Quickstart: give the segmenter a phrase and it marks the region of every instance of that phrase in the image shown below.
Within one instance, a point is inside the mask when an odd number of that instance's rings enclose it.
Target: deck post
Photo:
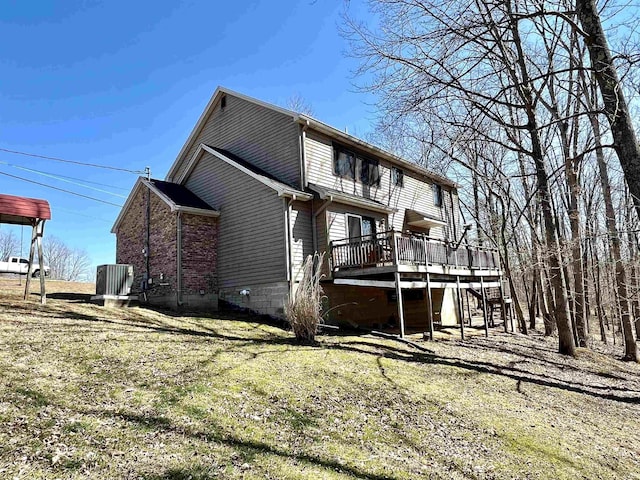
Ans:
[[[427,271],[426,276],[426,284],[427,304],[428,310],[427,312],[428,316],[429,336],[429,340],[433,341],[434,332],[433,315],[433,306],[431,290],[430,281],[430,275]]]
[[[464,324],[463,313],[461,303],[460,275],[456,275],[457,295],[457,309],[460,321],[461,339],[464,340]]]
[[[398,265],[398,249],[397,236],[395,231],[392,227],[391,234],[392,258],[393,264],[394,265]]]
[[[472,325],[472,318],[470,306],[469,297],[469,290],[467,289],[465,289],[465,298],[467,310],[467,313],[469,317],[469,322],[471,328]]]
[[[397,270],[395,273],[395,283],[397,299],[398,311],[400,327],[400,338],[404,338],[405,334],[403,309],[402,292],[400,280],[400,274]]]
[[[481,289],[482,301],[483,316],[484,322],[485,337],[489,338],[488,337],[488,323],[489,321],[487,313],[486,296],[484,286],[484,281],[483,276],[480,276]]]
[[[504,300],[504,292],[502,280],[502,276],[500,274],[499,279],[499,285],[500,283],[499,291],[501,306],[502,315],[504,324],[504,329],[505,333],[508,333],[507,315],[506,308],[506,304]]]
[[[427,240],[426,236],[423,235],[422,239],[423,239],[424,256],[425,260],[425,266],[428,266],[430,262],[429,263],[429,258],[427,246]]]

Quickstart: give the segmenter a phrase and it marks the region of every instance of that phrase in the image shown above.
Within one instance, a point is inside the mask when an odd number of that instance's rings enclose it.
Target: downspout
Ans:
[[[307,187],[306,168],[306,151],[305,147],[306,143],[306,132],[309,126],[309,120],[306,120],[304,124],[301,126],[300,133],[299,141],[300,143],[299,147],[300,153],[300,173],[301,177],[300,180],[301,190],[303,190]]]
[[[177,291],[176,295],[177,301],[177,306],[180,307],[183,305],[182,290],[182,220],[181,211],[178,211],[176,217],[176,285]]]
[[[146,276],[144,284],[144,293],[145,301],[147,300],[146,293],[149,288],[150,272],[150,239],[151,207],[150,203],[151,199],[151,192],[150,187],[151,186],[147,185],[147,194],[146,217],[146,234],[145,257],[145,262]]]
[[[290,298],[293,294],[293,285],[294,281],[293,274],[292,247],[293,242],[292,235],[291,219],[292,217],[292,203],[298,198],[293,193],[291,198],[286,204],[286,215],[287,255],[287,280],[289,284],[289,292]]]

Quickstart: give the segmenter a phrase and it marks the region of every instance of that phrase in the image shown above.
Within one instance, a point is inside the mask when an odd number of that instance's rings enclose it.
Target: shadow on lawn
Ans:
[[[429,352],[422,351],[418,352],[396,345],[371,342],[359,337],[357,340],[338,343],[321,342],[311,347],[347,351],[360,354],[380,356],[409,363],[435,364],[448,366],[476,372],[503,376],[521,382],[570,391],[604,399],[633,404],[640,404],[640,391],[617,387],[588,384],[556,378],[546,375],[537,374],[515,366],[518,362],[513,362],[508,365],[497,365],[489,362],[442,356]],[[289,345],[299,345],[292,336],[266,332],[260,337],[222,334],[210,326],[206,326],[201,322],[196,323],[192,321],[194,328],[185,328],[171,325],[159,320],[139,316],[138,321],[124,320],[114,320],[58,308],[51,312],[62,318],[108,324],[171,335],[217,339],[234,342],[242,342],[243,346],[254,344]],[[265,318],[234,312],[229,312],[216,315],[215,320],[246,320],[255,324],[246,327],[256,329],[265,324],[273,326],[273,322],[264,322]],[[513,355],[537,360],[544,363],[549,363],[557,367],[558,363],[543,357],[538,357],[518,351],[508,350]],[[459,345],[469,349],[473,347],[463,343]],[[492,345],[480,347],[492,349]],[[495,350],[503,350],[507,347],[499,347]],[[164,310],[157,311],[166,314]],[[204,319],[208,317],[199,316]]]
[[[59,300],[64,300],[70,303],[91,303],[91,298],[92,294],[69,293],[58,292],[54,293],[47,294],[47,298]],[[30,295],[34,295],[40,297],[40,293],[33,293]]]
[[[257,455],[273,455],[324,468],[330,470],[349,474],[357,478],[377,480],[395,480],[396,477],[374,474],[363,470],[355,466],[343,464],[331,459],[324,458],[306,453],[295,453],[278,446],[254,440],[240,438],[234,434],[224,432],[215,425],[206,430],[197,430],[187,426],[176,426],[168,418],[161,416],[146,416],[131,412],[115,412],[96,410],[86,410],[78,413],[120,419],[147,429],[189,437],[193,440],[218,443],[240,450],[243,457],[240,463],[245,463]],[[219,471],[217,476],[207,468],[196,464],[187,468],[171,468],[160,474],[141,475],[141,477],[150,480],[173,479],[200,479],[219,478]]]
[[[362,345],[376,346],[385,350],[384,357],[406,362],[443,365],[477,372],[503,376],[519,382],[536,384],[541,386],[561,389],[604,399],[633,404],[640,404],[640,391],[617,387],[582,384],[578,382],[569,382],[548,376],[539,375],[513,366],[497,365],[488,362],[472,361],[454,357],[447,357],[419,352],[413,352],[366,342],[353,342]],[[370,350],[361,349],[354,346],[347,347],[343,345],[329,345],[329,349],[347,350],[367,354],[372,354]],[[630,394],[628,396],[609,392],[613,389]]]
[[[347,351],[360,354],[380,356],[409,363],[435,364],[448,366],[476,372],[503,376],[517,381],[570,391],[604,399],[633,404],[640,404],[640,391],[610,386],[592,385],[566,381],[545,375],[536,374],[512,365],[498,365],[477,360],[473,361],[455,357],[447,357],[422,351],[418,352],[388,344],[377,343],[363,339],[333,344],[322,342],[311,348],[320,348]],[[88,318],[95,321],[105,322],[151,330],[157,332],[174,335],[191,335],[201,337],[221,339],[226,341],[241,342],[248,344],[298,345],[293,337],[273,334],[268,334],[261,338],[227,335],[201,325],[197,325],[201,330],[189,329],[163,324],[159,321],[154,324],[127,322],[119,322],[102,319],[97,320]],[[616,389],[629,395],[613,393]]]

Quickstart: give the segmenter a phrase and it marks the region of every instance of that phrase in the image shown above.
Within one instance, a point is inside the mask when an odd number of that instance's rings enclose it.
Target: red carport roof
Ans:
[[[49,204],[46,200],[0,194],[0,223],[21,224],[31,225],[34,221],[39,219],[43,220],[47,220],[51,219],[51,213]]]

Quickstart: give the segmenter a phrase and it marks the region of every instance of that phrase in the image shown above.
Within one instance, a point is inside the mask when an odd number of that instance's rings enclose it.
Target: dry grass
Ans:
[[[324,293],[320,283],[321,275],[320,268],[324,259],[324,253],[319,255],[317,254],[307,256],[302,267],[302,278],[295,293],[289,300],[285,306],[285,316],[297,340],[304,343],[314,343],[319,326],[322,322],[322,314]]]
[[[48,282],[51,294],[47,306],[20,300],[18,284],[0,280],[0,478],[72,479],[76,478],[211,479],[283,479],[550,478],[638,479],[640,470],[640,367],[581,349],[576,360],[555,355],[556,340],[508,335],[493,331],[489,340],[477,336],[464,343],[446,340],[426,345],[433,353],[419,352],[406,345],[365,336],[321,336],[315,346],[297,345],[289,332],[255,322],[251,317],[179,317],[140,308],[109,310],[84,303],[85,294],[75,293],[70,285]]]

